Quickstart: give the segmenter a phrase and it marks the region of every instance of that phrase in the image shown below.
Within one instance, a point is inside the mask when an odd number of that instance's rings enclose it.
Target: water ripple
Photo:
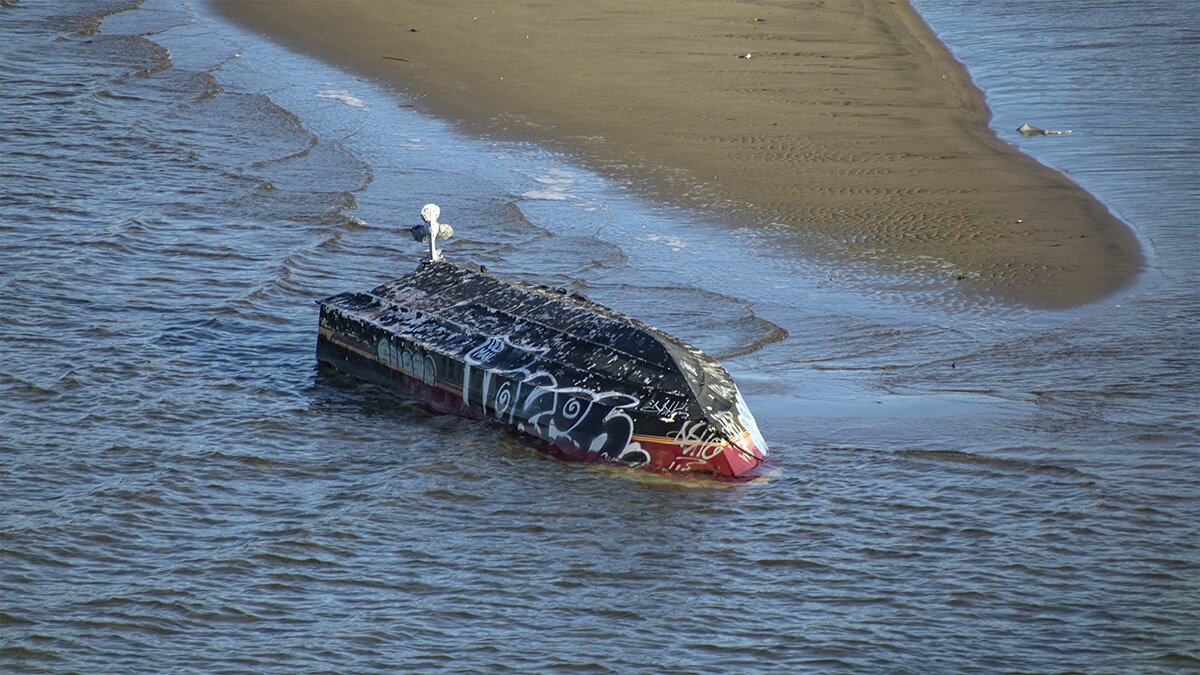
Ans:
[[[1165,275],[1159,286],[1110,306],[1055,317],[953,296],[888,272],[819,269],[803,261],[803,244],[769,227],[740,229],[627,200],[615,187],[543,150],[457,136],[365,82],[284,52],[171,0],[90,3],[99,15],[74,18],[35,2],[0,6],[8,42],[1,74],[0,226],[3,354],[0,364],[0,598],[0,669],[47,672],[502,672],[960,672],[1041,672],[1069,665],[1082,671],[1181,671],[1195,666],[1197,501],[1196,304]],[[379,283],[411,268],[410,205],[439,200],[455,223],[454,255],[524,280],[568,286],[722,355],[746,393],[776,453],[772,474],[751,484],[727,485],[554,461],[477,422],[435,416],[314,363],[315,298]]]

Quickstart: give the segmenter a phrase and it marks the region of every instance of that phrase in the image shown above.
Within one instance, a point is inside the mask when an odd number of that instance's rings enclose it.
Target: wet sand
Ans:
[[[433,114],[456,121],[469,132],[532,140],[576,154],[586,166],[635,181],[651,197],[719,212],[738,222],[779,223],[800,232],[813,255],[835,260],[874,260],[885,266],[922,272],[977,292],[1042,307],[1072,307],[1097,300],[1134,282],[1143,265],[1140,245],[1129,228],[1065,176],[1039,164],[997,138],[987,125],[990,114],[979,89],[905,1],[833,0],[787,4],[717,0],[594,0],[588,3],[365,0],[215,0],[225,14],[288,45],[367,76],[401,84]]]

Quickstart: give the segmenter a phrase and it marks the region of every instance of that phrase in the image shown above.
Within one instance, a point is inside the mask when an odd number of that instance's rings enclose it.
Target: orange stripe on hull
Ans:
[[[703,472],[726,477],[736,477],[744,474],[760,464],[765,453],[754,446],[750,433],[747,431],[732,442],[692,443],[683,445],[664,437],[634,436],[634,440],[650,455],[651,460],[645,468],[674,472]]]

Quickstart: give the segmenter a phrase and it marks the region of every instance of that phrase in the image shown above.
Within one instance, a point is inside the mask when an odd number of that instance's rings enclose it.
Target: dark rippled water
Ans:
[[[813,266],[783,233],[637,202],[622,188],[537,148],[467,138],[411,109],[412,99],[279,49],[179,0],[99,1],[0,5],[0,534],[0,670],[11,672],[1104,672],[1195,672],[1200,665],[1200,501],[1197,262],[1196,13],[1187,3],[1085,3],[1087,21],[1007,22],[1013,10],[1041,11],[1042,2],[918,2],[991,94],[1000,134],[1024,121],[1076,133],[1014,142],[1073,175],[1131,223],[1147,246],[1152,264],[1137,288],[1082,310],[1046,314],[964,297],[927,280]],[[778,458],[772,476],[748,485],[709,484],[553,461],[472,422],[428,415],[315,365],[316,298],[399,276],[420,256],[405,231],[424,202],[438,201],[459,235],[446,250],[514,277],[570,286],[726,357]],[[1136,134],[1112,131],[1137,111]]]

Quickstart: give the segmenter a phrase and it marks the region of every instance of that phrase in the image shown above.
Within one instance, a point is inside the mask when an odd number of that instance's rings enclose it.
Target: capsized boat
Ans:
[[[441,210],[431,203],[422,209],[424,224],[411,228],[415,240],[429,242],[429,255],[414,272],[365,292],[347,292],[321,300],[317,358],[345,373],[409,398],[436,412],[497,422],[530,445],[565,460],[607,462],[653,471],[695,472],[730,478],[744,476],[765,459],[768,448],[747,405],[725,368],[697,348],[639,321],[565,290],[501,279],[489,273],[446,261],[435,244],[449,236],[449,226],[437,222]]]

